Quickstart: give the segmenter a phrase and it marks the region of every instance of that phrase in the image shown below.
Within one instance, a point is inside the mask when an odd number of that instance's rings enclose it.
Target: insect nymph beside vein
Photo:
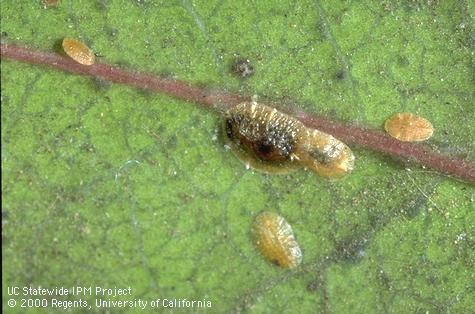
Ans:
[[[254,102],[244,102],[233,107],[226,112],[225,125],[225,134],[227,142],[237,157],[247,166],[266,173],[287,173],[300,167],[308,168],[325,177],[332,178],[340,177],[352,171],[354,162],[354,155],[346,145],[332,136],[318,130],[306,127],[302,122],[274,108]]]

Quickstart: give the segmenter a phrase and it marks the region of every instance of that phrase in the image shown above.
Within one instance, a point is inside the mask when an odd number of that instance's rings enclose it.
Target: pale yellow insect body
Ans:
[[[300,161],[302,165],[324,177],[336,179],[349,173],[353,170],[355,158],[350,148],[342,142],[330,135],[315,129],[308,128],[307,130],[308,134],[302,146],[302,150],[296,153],[300,157]]]
[[[64,38],[62,44],[64,50],[67,55],[74,60],[79,63],[85,65],[93,65],[95,62],[95,56],[93,52],[83,43],[75,39],[69,38]]]
[[[410,142],[423,141],[429,139],[433,134],[434,129],[431,123],[427,120],[419,116],[415,115],[411,113],[404,112],[402,113],[397,113],[388,119],[386,121],[384,126],[389,135],[401,141],[406,141]]]
[[[295,238],[291,227],[283,217],[275,213],[269,212],[262,212],[255,218],[254,225],[254,234],[257,248],[267,260],[274,264],[284,268],[293,268],[299,265],[302,261],[303,257],[302,252]]]

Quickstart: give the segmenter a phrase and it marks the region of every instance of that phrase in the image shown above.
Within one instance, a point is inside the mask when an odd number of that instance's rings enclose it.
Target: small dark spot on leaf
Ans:
[[[335,75],[335,77],[339,80],[344,80],[346,77],[347,76],[345,71],[342,69],[338,71],[337,71]]]
[[[306,288],[308,292],[313,292],[317,290],[318,288],[318,284],[316,280],[313,280],[307,284]]]
[[[247,78],[251,77],[254,73],[255,72],[254,67],[251,63],[249,59],[237,59],[234,63],[232,67],[232,69],[233,73],[242,78]]]

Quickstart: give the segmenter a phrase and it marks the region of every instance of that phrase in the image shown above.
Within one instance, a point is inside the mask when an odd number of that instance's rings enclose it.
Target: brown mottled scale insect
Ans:
[[[95,63],[95,56],[93,52],[83,43],[75,39],[68,38],[64,38],[62,44],[64,50],[67,55],[77,62],[84,65],[91,65]]]
[[[248,166],[260,171],[268,173],[286,173],[303,166],[325,177],[334,178],[344,175],[353,169],[354,157],[350,149],[344,144],[330,135],[317,130],[305,127],[300,121],[271,107],[253,102],[245,102],[233,107],[226,113],[225,126],[225,133],[227,142],[237,157]]]
[[[401,141],[407,141],[411,142],[418,141],[423,141],[429,139],[432,135],[434,130],[432,124],[427,120],[419,116],[409,113],[403,112],[405,113],[397,113],[388,119],[386,121],[384,127],[388,134],[397,139]]]
[[[291,227],[282,216],[271,212],[261,212],[255,219],[253,229],[257,248],[266,259],[279,266],[285,268],[293,268],[297,266],[302,262],[303,256],[300,248],[295,238]]]
[[[258,170],[269,173],[285,173],[301,166],[295,159],[296,148],[302,140],[302,135],[305,135],[303,124],[297,120],[273,108],[253,102],[246,102],[238,105],[232,108],[227,112],[225,122],[225,133],[229,144],[239,159],[240,159],[247,165]]]

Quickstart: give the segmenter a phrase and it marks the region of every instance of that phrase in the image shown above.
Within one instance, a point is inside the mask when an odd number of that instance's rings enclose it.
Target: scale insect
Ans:
[[[415,115],[411,113],[404,112],[402,113],[397,113],[385,121],[384,127],[387,133],[393,137],[401,141],[414,142],[420,141],[424,141],[428,139],[432,136],[434,129],[431,123],[427,120],[419,116]]]
[[[69,38],[64,38],[62,42],[62,46],[66,54],[75,61],[81,64],[86,65],[93,65],[95,62],[95,56],[91,49],[82,42],[75,39]]]
[[[307,168],[322,176],[329,178],[338,178],[352,171],[354,162],[354,156],[351,150],[342,142],[332,136],[318,130],[306,127],[302,122],[274,108],[254,102],[244,102],[233,107],[226,112],[224,125],[226,141],[234,153],[246,166],[265,173],[287,173],[301,167]]]
[[[283,268],[293,268],[299,265],[302,261],[303,257],[302,252],[295,238],[291,227],[283,217],[273,212],[263,212],[256,216],[253,227],[254,235],[257,248],[266,259],[272,263]]]

